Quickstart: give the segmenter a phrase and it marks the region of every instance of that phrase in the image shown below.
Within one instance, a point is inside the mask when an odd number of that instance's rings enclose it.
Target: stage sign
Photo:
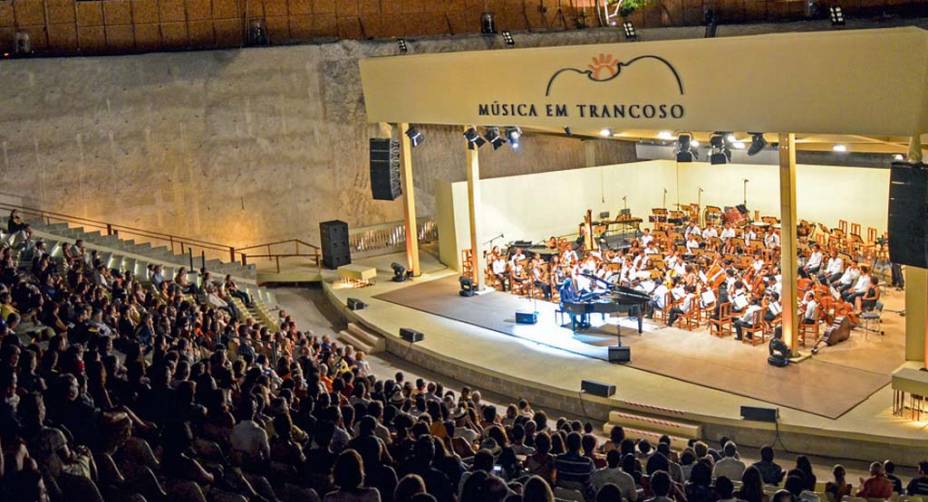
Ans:
[[[704,131],[716,130],[909,136],[928,129],[928,31],[911,27],[904,28],[777,34],[740,37],[461,52],[370,58],[359,61],[368,119],[373,122],[532,126],[559,129],[658,129]]]

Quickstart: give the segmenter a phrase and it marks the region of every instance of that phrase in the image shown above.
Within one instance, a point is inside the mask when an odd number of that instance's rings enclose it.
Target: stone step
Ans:
[[[611,411],[609,414],[609,423],[622,426],[656,432],[659,434],[666,434],[688,439],[697,439],[702,437],[702,430],[701,425],[663,418],[658,418],[622,411]]]
[[[374,347],[359,339],[349,332],[342,330],[337,334],[336,339],[341,342],[351,346],[358,350],[369,354],[373,352]]]
[[[373,353],[381,352],[385,350],[385,340],[381,337],[366,330],[356,323],[348,323],[346,331],[351,336],[361,341],[372,349],[366,352]]]

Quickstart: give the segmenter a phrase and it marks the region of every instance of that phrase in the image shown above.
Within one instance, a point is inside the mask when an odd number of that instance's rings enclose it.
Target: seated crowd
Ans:
[[[621,426],[611,429],[609,441],[598,441],[590,424],[549,417],[522,399],[502,412],[474,390],[451,391],[439,383],[408,379],[399,371],[390,380],[376,377],[364,354],[301,330],[283,310],[278,327],[270,329],[210,301],[206,291],[222,289],[207,279],[198,285],[158,276],[154,267],[144,279],[126,271],[107,270],[93,252],[71,245],[61,259],[50,258],[43,244],[26,235],[15,246],[3,245],[0,257],[0,500],[15,502],[47,501],[334,501],[504,501],[549,502],[557,496],[599,501],[642,500],[779,502],[815,497],[816,479],[803,456],[786,474],[774,461],[772,448],[763,450],[763,460],[746,468],[733,442],[723,441],[720,453],[701,441],[675,452],[666,436],[656,445],[626,438]],[[875,464],[856,494],[878,498],[903,489],[890,464]],[[830,500],[852,492],[839,465],[826,491]],[[928,493],[928,463],[906,489],[910,493]],[[763,483],[784,484],[772,498],[764,493]]]
[[[743,223],[662,225],[654,231],[647,227],[623,249],[591,249],[591,244],[601,240],[596,228],[582,225],[576,242],[551,237],[546,243],[546,259],[537,252],[528,257],[520,247],[504,251],[496,246],[488,252],[486,275],[489,283],[500,289],[557,301],[563,298],[579,299],[608,290],[612,286],[625,286],[648,294],[651,298],[647,313],[649,317],[659,316],[667,325],[679,324],[689,330],[704,323],[709,326],[728,323],[737,340],[753,341],[755,333],[772,334],[781,321],[783,283],[780,268],[780,231],[773,223]],[[821,226],[803,222],[799,229],[799,278],[796,285],[798,306],[797,313],[805,324],[831,323],[835,317],[845,316],[856,326],[861,313],[880,308],[880,280],[872,270],[873,254],[866,255],[862,247],[844,246],[842,241],[819,238]]]

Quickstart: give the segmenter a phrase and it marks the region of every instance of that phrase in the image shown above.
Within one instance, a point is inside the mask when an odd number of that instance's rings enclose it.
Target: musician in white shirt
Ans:
[[[520,262],[526,259],[526,258],[521,248],[516,248],[514,253],[510,258],[510,265],[514,265],[515,263]]]
[[[704,231],[703,230],[702,237],[707,240],[711,238],[715,238],[719,236],[717,229],[713,226],[709,225]]]
[[[855,262],[850,262],[848,267],[844,272],[841,277],[836,283],[831,284],[842,293],[853,286],[861,275],[860,270]]]
[[[691,233],[686,241],[686,246],[688,254],[695,254],[695,250],[699,248],[700,246],[699,242],[696,239],[694,233]]]
[[[720,235],[720,239],[726,242],[730,239],[735,237],[736,235],[734,228],[733,229],[730,223],[726,223]]]
[[[775,249],[780,247],[780,237],[772,228],[768,228],[767,233],[765,237],[765,246],[769,249]]]
[[[806,262],[799,270],[800,275],[807,278],[811,275],[816,275],[820,270],[824,257],[817,243],[813,243],[811,247],[811,254]]]
[[[762,309],[759,299],[755,299],[752,304],[745,308],[744,313],[737,319],[733,322],[736,332],[736,340],[742,340],[742,329],[745,327],[753,327],[754,313]],[[753,338],[752,337],[749,333],[749,338]]]
[[[814,292],[811,290],[805,293],[802,303],[800,305],[800,311],[802,315],[802,322],[806,324],[815,324],[818,320],[819,315],[818,308],[818,304],[815,298]]]
[[[682,300],[678,306],[671,308],[667,326],[672,326],[679,317],[688,313],[691,309],[695,307],[695,286],[690,285],[684,288],[684,295]]]
[[[508,289],[509,277],[507,270],[507,261],[500,255],[495,255],[491,265],[493,275],[496,276],[504,292]]]
[[[844,267],[843,260],[838,254],[836,250],[832,250],[829,258],[827,262],[825,272],[819,276],[820,282],[827,283],[832,283],[840,279],[842,275]]]
[[[666,295],[669,290],[667,286],[664,282],[660,282],[651,294],[651,299],[649,303],[650,309],[649,317],[653,317],[653,312],[656,310],[664,310],[666,303]]]
[[[646,227],[643,234],[640,239],[643,246],[647,247],[654,239],[654,236],[650,234],[650,229]]]
[[[860,266],[861,272],[854,286],[848,290],[844,291],[842,295],[845,301],[854,304],[857,297],[861,297],[865,295],[871,284],[871,280],[869,268],[865,266]]]

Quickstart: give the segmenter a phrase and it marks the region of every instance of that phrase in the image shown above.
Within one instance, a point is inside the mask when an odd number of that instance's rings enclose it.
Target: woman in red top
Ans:
[[[873,462],[870,466],[870,471],[871,477],[865,480],[860,478],[861,484],[861,488],[858,492],[857,497],[871,498],[888,499],[893,495],[893,484],[885,475],[883,471],[883,465],[879,462]]]

